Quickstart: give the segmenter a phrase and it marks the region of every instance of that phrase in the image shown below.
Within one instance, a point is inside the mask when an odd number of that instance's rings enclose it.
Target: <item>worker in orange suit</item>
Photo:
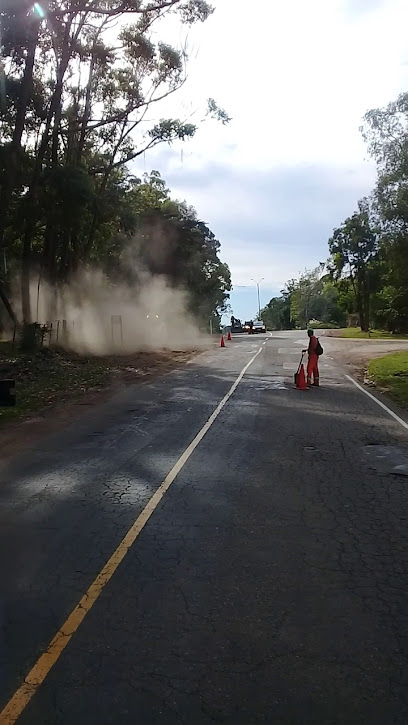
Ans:
[[[307,374],[307,384],[308,386],[312,385],[312,375],[313,377],[313,386],[319,386],[319,377],[318,360],[318,356],[316,352],[318,341],[314,333],[313,329],[308,329],[307,333],[309,337],[308,355]]]

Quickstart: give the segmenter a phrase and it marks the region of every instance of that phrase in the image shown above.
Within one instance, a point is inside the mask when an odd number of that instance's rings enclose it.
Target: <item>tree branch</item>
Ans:
[[[132,0],[124,0],[119,3],[117,7],[109,9],[103,6],[99,6],[96,0],[93,2],[88,3],[81,7],[80,6],[76,9],[77,13],[89,13],[98,15],[102,15],[110,17],[121,14],[144,14],[150,12],[159,12],[167,8],[170,8],[179,4],[183,0],[163,0],[162,2],[152,3],[143,7],[139,3],[132,6]],[[60,18],[66,16],[66,11],[62,10],[55,10],[53,15]]]
[[[163,100],[180,89],[184,84],[186,79],[183,79],[175,88],[171,88],[161,95],[154,98],[151,97],[135,108],[128,107],[122,111],[115,115],[105,119],[102,119],[98,122],[88,126],[88,132],[90,133],[97,129],[112,123],[118,123],[122,121],[133,112],[143,108],[147,109],[152,104]],[[152,92],[153,93],[158,89],[161,84],[161,81]],[[134,120],[128,120],[127,123],[134,123]]]

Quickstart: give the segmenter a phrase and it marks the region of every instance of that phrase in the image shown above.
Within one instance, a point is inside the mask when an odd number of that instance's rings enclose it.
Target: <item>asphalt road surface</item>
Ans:
[[[293,373],[306,340],[300,332],[237,337],[223,350],[215,346],[183,368],[149,384],[133,387],[0,468],[0,654],[1,724],[17,722],[36,725],[172,724],[336,724],[408,724],[407,592],[408,430],[398,421],[354,385],[334,358],[339,341],[324,340],[320,388],[301,392],[293,388]]]

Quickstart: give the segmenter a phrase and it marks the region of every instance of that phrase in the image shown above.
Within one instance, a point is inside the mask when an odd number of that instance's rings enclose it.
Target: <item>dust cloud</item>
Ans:
[[[195,349],[206,346],[206,337],[199,330],[198,325],[188,311],[188,297],[186,292],[169,286],[164,276],[141,275],[137,287],[111,283],[103,273],[97,270],[89,270],[77,276],[69,285],[57,290],[42,282],[38,293],[38,283],[33,280],[30,290],[33,318],[43,324],[52,322],[54,343],[58,333],[58,343],[81,354],[105,355],[110,354],[128,354],[145,350],[180,350]]]

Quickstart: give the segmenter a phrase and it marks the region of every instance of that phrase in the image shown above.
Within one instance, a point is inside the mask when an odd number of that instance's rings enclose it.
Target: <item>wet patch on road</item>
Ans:
[[[277,377],[273,377],[265,379],[259,378],[256,385],[249,386],[258,390],[287,390],[287,387],[285,383],[285,378],[280,376],[275,376]]]
[[[371,444],[364,447],[365,458],[369,461],[371,467],[382,473],[404,476],[408,476],[408,448],[389,446],[375,444]]]

